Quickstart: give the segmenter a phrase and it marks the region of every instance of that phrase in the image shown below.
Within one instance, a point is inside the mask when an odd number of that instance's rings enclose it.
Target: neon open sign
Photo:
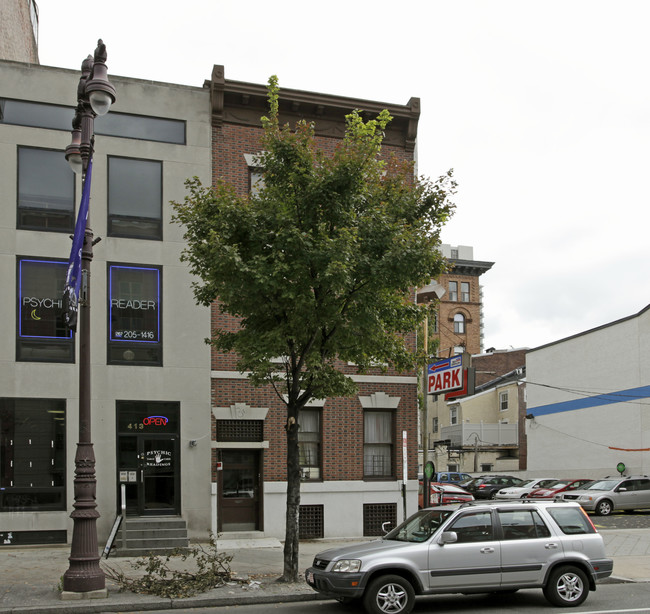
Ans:
[[[146,426],[154,425],[155,426],[166,426],[169,421],[167,417],[161,416],[151,416],[144,418],[142,422]]]

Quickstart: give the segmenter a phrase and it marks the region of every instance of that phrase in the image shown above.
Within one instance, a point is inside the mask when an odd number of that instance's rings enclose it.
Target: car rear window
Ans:
[[[576,534],[585,534],[596,533],[596,529],[581,508],[547,508],[548,512],[557,524],[563,533],[571,535]]]

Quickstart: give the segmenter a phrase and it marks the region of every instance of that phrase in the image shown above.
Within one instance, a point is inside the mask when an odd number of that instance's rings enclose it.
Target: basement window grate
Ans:
[[[376,504],[363,504],[363,536],[380,536],[384,534],[382,527],[384,523],[389,522],[392,529],[397,525],[397,503],[378,503]]]
[[[301,505],[299,511],[299,539],[315,539],[324,537],[324,506],[322,505]]]

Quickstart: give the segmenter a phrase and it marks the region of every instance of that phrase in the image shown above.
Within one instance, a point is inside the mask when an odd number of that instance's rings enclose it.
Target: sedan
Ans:
[[[527,496],[527,498],[537,498],[550,499],[554,498],[557,494],[568,491],[585,488],[587,484],[591,483],[594,480],[588,479],[574,479],[576,480],[560,481],[553,485],[546,488],[539,488],[530,492]]]
[[[557,478],[537,478],[528,480],[517,486],[505,488],[500,490],[496,493],[496,499],[518,499],[526,497],[530,492],[536,489],[550,487],[558,482]]]
[[[419,509],[433,505],[446,505],[456,503],[462,503],[474,500],[474,496],[470,493],[458,486],[453,484],[434,482],[430,483],[430,488],[431,492],[430,501],[427,505],[423,506],[422,494],[423,490],[423,485],[420,481],[419,490]]]

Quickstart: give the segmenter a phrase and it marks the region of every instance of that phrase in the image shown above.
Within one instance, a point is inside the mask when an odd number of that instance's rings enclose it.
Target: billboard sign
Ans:
[[[449,358],[428,365],[427,376],[427,394],[438,394],[464,388],[464,380],[462,355],[456,355]]]

